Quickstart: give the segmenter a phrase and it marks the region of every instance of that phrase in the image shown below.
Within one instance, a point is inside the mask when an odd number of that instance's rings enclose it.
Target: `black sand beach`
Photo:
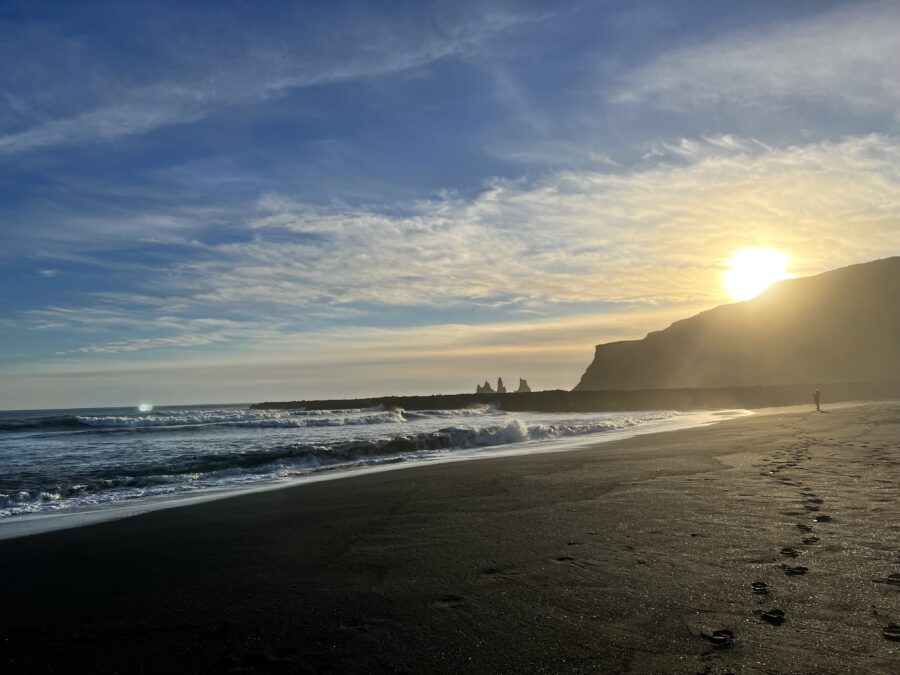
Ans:
[[[645,436],[578,451],[427,466],[255,494],[76,529],[0,542],[3,611],[0,615],[0,663],[5,672],[529,672],[897,672],[900,667],[900,638],[890,626],[900,623],[900,403],[838,407],[825,414],[793,409],[765,413],[703,429]]]

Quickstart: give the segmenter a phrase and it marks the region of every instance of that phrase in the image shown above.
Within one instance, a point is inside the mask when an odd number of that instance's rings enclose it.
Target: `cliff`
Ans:
[[[751,301],[720,306],[671,325],[640,340],[616,342],[597,345],[594,358],[574,390],[579,391],[623,389],[702,387],[728,387],[835,382],[883,382],[900,380],[900,256],[829,271],[819,275],[779,282]]]

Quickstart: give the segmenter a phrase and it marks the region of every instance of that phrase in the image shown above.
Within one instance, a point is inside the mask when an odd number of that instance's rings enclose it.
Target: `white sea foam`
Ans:
[[[74,420],[89,427],[136,429],[145,428],[226,425],[267,428],[284,427],[339,426],[389,423],[406,421],[401,411],[385,411],[367,415],[354,414],[355,411],[318,411],[314,413],[290,411],[213,410],[209,411],[186,413],[173,413],[159,412],[143,415],[117,416],[110,415],[98,416],[75,416]],[[342,412],[347,414],[341,415],[335,414]]]
[[[148,503],[160,498],[243,490],[255,486],[290,483],[321,475],[411,465],[422,462],[461,460],[501,454],[545,451],[637,433],[704,424],[739,415],[745,411],[682,414],[669,411],[596,414],[509,413],[488,407],[463,410],[405,411],[398,409],[307,411],[256,411],[224,408],[157,410],[150,414],[86,414],[71,418],[88,431],[61,430],[39,436],[10,432],[0,439],[0,524],[22,517]],[[169,429],[173,433],[140,433],[146,429]]]

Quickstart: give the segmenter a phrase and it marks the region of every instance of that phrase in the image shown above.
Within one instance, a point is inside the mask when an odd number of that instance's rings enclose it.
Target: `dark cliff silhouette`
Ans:
[[[665,330],[651,333],[641,340],[615,342],[596,346],[595,357],[574,391],[701,387],[728,387],[831,382],[890,382],[900,380],[900,257],[893,257],[774,284],[757,298],[741,303],[723,305],[675,323]]]

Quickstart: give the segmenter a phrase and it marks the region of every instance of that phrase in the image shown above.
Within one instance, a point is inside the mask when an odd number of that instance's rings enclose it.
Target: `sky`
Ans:
[[[474,391],[478,381],[526,377],[534,390],[574,387],[600,342],[635,338],[729,299],[720,282],[725,261],[743,247],[771,247],[788,255],[790,273],[803,276],[900,253],[900,1],[775,1],[443,2],[44,2],[0,1],[0,409],[223,402]]]

